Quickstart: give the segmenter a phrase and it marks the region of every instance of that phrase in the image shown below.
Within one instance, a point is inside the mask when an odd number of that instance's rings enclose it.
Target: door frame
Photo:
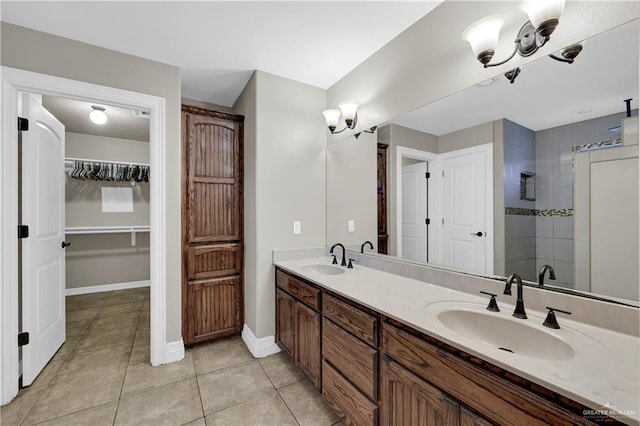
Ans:
[[[487,201],[485,205],[486,237],[486,252],[485,265],[486,271],[484,275],[493,275],[494,267],[494,198],[493,175],[493,143],[488,143],[443,153],[438,156],[437,167],[437,180],[438,194],[443,194],[444,188],[443,189],[444,182],[442,178],[442,174],[444,170],[444,160],[454,157],[479,153],[484,153],[485,157],[485,197]],[[436,254],[438,263],[442,264],[442,258],[443,236],[441,231],[436,234],[437,240],[437,249]],[[438,203],[437,210],[438,218],[444,218],[443,211],[443,203]]]
[[[165,157],[166,135],[165,98],[160,97],[3,66],[1,70],[2,84],[2,99],[0,114],[2,122],[2,145],[0,149],[0,175],[2,179],[0,186],[0,205],[16,207],[0,209],[0,292],[0,355],[3,361],[0,367],[1,405],[10,402],[18,393],[19,368],[17,339],[18,327],[18,242],[17,234],[18,218],[18,131],[16,126],[18,114],[18,92],[28,92],[48,95],[68,97],[84,101],[104,103],[127,108],[150,110],[150,166],[154,176],[150,183],[150,334],[150,359],[153,367],[168,362],[166,344],[166,233],[165,185],[166,177]]]
[[[402,257],[402,162],[402,158],[409,158],[423,161],[433,164],[439,158],[438,154],[402,146],[397,146],[395,160],[396,193],[395,197],[396,205],[395,224],[396,231],[395,240],[397,257]],[[432,178],[428,183],[428,197],[427,201],[430,207],[436,206],[438,198],[437,193],[438,189]],[[434,245],[437,240],[434,234],[438,234],[437,227],[434,226],[429,230],[428,237],[429,252],[433,253]]]

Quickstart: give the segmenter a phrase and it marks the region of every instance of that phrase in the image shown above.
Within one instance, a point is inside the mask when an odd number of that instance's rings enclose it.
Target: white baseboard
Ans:
[[[275,342],[275,336],[269,336],[258,339],[247,324],[244,324],[242,334],[242,338],[245,344],[251,353],[256,358],[262,358],[280,352],[280,349]]]
[[[179,361],[185,358],[185,349],[182,337],[179,341],[167,342],[165,348],[165,363],[170,363]]]
[[[69,296],[93,293],[129,289],[144,287],[150,287],[150,281],[134,281],[132,282],[127,282],[83,287],[73,288],[69,288],[65,290],[65,295]]]

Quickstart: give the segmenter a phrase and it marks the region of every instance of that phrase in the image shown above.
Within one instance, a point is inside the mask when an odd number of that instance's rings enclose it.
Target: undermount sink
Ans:
[[[345,273],[345,270],[337,266],[330,265],[324,264],[312,264],[308,265],[302,266],[302,270],[306,272],[313,272],[322,275],[337,275]]]
[[[478,310],[456,309],[442,310],[437,315],[437,320],[448,329],[467,339],[476,341],[504,351],[527,357],[553,361],[561,361],[570,359],[575,356],[575,351],[571,346],[557,336],[524,323],[526,320],[516,319],[506,314],[491,313]]]

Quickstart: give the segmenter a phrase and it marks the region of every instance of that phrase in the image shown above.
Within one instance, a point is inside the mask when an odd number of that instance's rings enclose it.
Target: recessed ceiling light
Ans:
[[[481,82],[476,85],[479,87],[485,87],[489,86],[493,84],[498,80],[494,77]]]
[[[101,125],[105,124],[108,120],[108,118],[105,112],[105,108],[104,107],[96,106],[92,106],[92,111],[91,111],[89,116],[92,122],[96,124]]]
[[[583,107],[578,109],[573,112],[574,114],[578,114],[582,115],[583,114],[587,114],[592,112],[597,108],[593,106],[586,106],[588,107]]]

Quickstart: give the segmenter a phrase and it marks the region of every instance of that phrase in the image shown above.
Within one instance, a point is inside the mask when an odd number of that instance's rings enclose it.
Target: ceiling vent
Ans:
[[[150,113],[145,111],[139,110],[133,110],[133,115],[138,118],[141,118],[150,119]]]

